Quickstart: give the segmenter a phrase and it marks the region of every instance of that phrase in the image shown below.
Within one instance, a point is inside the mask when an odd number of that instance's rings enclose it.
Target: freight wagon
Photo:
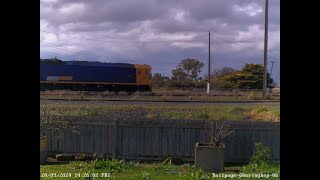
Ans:
[[[124,91],[131,93],[137,91],[152,91],[151,82],[152,84],[151,66],[143,64],[111,63],[80,61],[44,60],[40,59],[40,90],[66,89],[71,90],[98,91],[116,91],[114,92]]]

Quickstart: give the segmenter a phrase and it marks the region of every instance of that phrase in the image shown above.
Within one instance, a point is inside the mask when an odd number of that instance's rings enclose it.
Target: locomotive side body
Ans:
[[[92,91],[102,91],[106,90],[113,91],[125,91],[129,92],[140,91],[151,91],[151,73],[149,77],[147,72],[151,72],[151,66],[147,65],[139,65],[120,63],[107,63],[93,62],[71,61],[64,61],[57,63],[48,62],[42,61],[40,64],[40,90],[55,89],[85,90]]]

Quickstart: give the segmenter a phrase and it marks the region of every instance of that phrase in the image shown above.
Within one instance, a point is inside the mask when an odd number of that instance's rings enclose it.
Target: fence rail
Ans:
[[[194,160],[196,142],[206,142],[208,138],[205,127],[210,121],[200,120],[154,120],[149,119],[127,120],[109,120],[105,117],[94,117],[77,119],[77,117],[68,117],[76,121],[78,133],[63,132],[59,138],[57,134],[50,132],[46,132],[48,139],[48,152],[79,153],[94,153],[121,159],[161,160],[170,157],[176,157],[188,161]],[[272,160],[275,162],[280,162],[280,122],[263,122],[241,121],[223,121],[237,130],[225,139],[226,150],[225,157],[225,162],[248,162],[254,151],[254,143],[261,142],[270,147]]]

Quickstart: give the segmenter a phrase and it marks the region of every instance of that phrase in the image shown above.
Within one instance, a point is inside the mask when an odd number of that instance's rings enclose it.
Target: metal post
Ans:
[[[208,51],[208,77],[207,90],[207,94],[211,93],[210,92],[210,77],[211,79],[210,75],[211,77],[211,71],[210,73],[211,67],[211,62],[210,47],[210,42],[211,44],[210,40],[211,38],[210,34],[210,30],[209,32],[209,36]]]

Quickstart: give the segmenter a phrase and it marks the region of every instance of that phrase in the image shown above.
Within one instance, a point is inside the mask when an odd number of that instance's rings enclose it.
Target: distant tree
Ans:
[[[172,75],[173,75],[172,79],[177,80],[182,80],[189,79],[195,81],[199,80],[198,77],[202,70],[201,70],[204,65],[203,63],[198,60],[194,59],[190,59],[189,58],[181,60],[181,61],[175,70],[172,70]]]
[[[223,80],[220,78],[218,77],[222,77],[233,73],[239,71],[235,69],[230,67],[228,67],[226,66],[219,69],[214,70],[214,71],[211,75],[211,80],[210,85],[211,83],[211,88],[216,89],[233,89],[234,87],[233,83],[229,82],[230,81]],[[208,80],[208,76],[206,75],[204,75],[204,79],[206,82],[206,84]]]
[[[181,67],[178,67],[174,70],[172,70],[172,80],[178,80],[178,81],[187,79],[188,76]]]
[[[164,85],[162,77],[160,73],[155,73],[152,78],[152,86],[155,87],[162,87]]]
[[[43,63],[50,64],[58,64],[56,65],[66,64],[64,62],[56,57],[49,59],[44,59],[40,60],[42,59],[39,60],[43,62]]]
[[[263,79],[263,66],[260,64],[247,64],[239,71],[233,72],[233,73],[222,76],[221,75],[218,79],[232,83],[234,88],[247,89],[262,89]],[[273,85],[273,80],[270,76],[268,72],[267,75],[267,81],[269,85]]]
[[[155,73],[152,78],[154,79],[152,80],[157,80],[158,81],[162,79],[162,75],[159,73]]]
[[[199,82],[202,81],[202,77],[199,77],[199,75],[204,64],[198,60],[194,59],[187,58],[180,61],[180,62],[176,68],[177,69],[172,70],[172,77],[168,85],[169,87],[188,88],[199,86],[202,86],[203,82]]]
[[[49,59],[52,61],[62,61],[56,57],[53,58]]]
[[[230,67],[223,67],[223,68],[215,70],[214,71],[211,77],[215,78],[216,77],[220,77],[226,75],[231,74],[237,71],[237,70]]]

